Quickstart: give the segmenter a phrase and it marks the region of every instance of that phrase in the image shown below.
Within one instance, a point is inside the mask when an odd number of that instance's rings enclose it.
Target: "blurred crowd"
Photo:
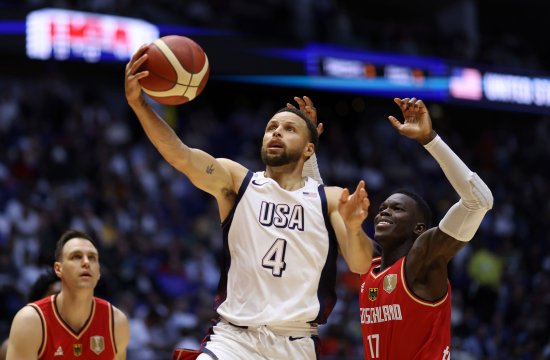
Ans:
[[[169,359],[173,347],[197,348],[215,314],[211,306],[219,277],[218,264],[222,242],[218,213],[212,198],[196,189],[157,154],[126,104],[122,86],[123,67],[105,68],[104,79],[83,70],[78,78],[51,64],[42,66],[43,75],[23,77],[0,74],[0,338],[6,338],[13,315],[25,302],[30,284],[52,264],[55,241],[66,228],[75,228],[88,232],[99,241],[103,276],[96,294],[111,301],[128,315],[132,334],[127,358],[145,360]],[[450,274],[453,288],[452,359],[531,360],[550,359],[550,244],[547,226],[550,222],[550,142],[550,117],[454,107],[429,103],[435,129],[490,187],[496,200],[475,238],[451,263]],[[317,154],[324,183],[351,187],[360,179],[365,179],[372,205],[366,228],[372,234],[372,216],[382,198],[394,188],[407,186],[426,196],[437,222],[457,197],[435,163],[418,144],[398,136],[385,119],[388,114],[398,115],[392,100],[320,93],[297,94],[296,89],[274,89],[210,82],[204,93],[190,104],[175,108],[158,108],[187,143],[219,157],[232,158],[255,170],[263,168],[259,157],[260,140],[267,119],[295,96],[311,96],[326,127]],[[453,1],[435,8],[440,17],[425,19],[419,10],[416,28],[397,27],[403,13],[391,23],[361,23],[357,19],[375,17],[367,8],[355,13],[331,0],[297,1],[265,0],[251,4],[241,1],[227,3],[219,1],[55,1],[27,0],[29,6],[56,6],[147,17],[154,21],[179,22],[202,26],[223,26],[244,31],[256,30],[259,35],[288,37],[288,41],[328,41],[399,53],[446,56],[534,68],[542,67],[536,54],[483,46],[488,38],[480,35],[475,1]],[[329,323],[321,329],[323,359],[362,359],[362,350],[357,299],[358,277],[348,272],[343,262],[339,269],[338,302]],[[466,16],[459,25],[444,19],[450,6]],[[419,42],[416,37],[442,35],[438,42]],[[268,25],[267,18],[279,20],[277,31]],[[449,30],[436,35],[427,25]],[[445,38],[453,46],[441,46]]]

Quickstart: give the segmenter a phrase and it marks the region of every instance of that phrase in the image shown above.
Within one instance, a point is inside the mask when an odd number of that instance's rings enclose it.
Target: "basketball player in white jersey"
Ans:
[[[264,171],[252,172],[237,162],[222,158],[215,158],[201,150],[188,147],[147,103],[143,97],[138,81],[149,73],[136,71],[146,59],[145,47],[141,47],[127,64],[125,78],[126,98],[151,142],[171,165],[187,176],[196,187],[214,196],[218,205],[224,240],[224,255],[219,286],[215,302],[219,320],[203,343],[198,360],[267,359],[316,359],[319,355],[317,325],[325,323],[336,301],[335,290],[336,258],[339,251],[352,271],[359,274],[368,271],[372,256],[372,244],[361,226],[367,215],[369,201],[362,180],[351,196],[348,190],[337,187],[325,187],[316,180],[302,175],[304,164],[314,153],[318,138],[316,127],[303,111],[290,107],[283,108],[268,121],[262,141],[261,155],[266,167]]]

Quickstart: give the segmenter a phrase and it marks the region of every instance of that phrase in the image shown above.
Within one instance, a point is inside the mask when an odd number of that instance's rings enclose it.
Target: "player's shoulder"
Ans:
[[[41,320],[39,313],[35,304],[28,304],[21,308],[16,314],[13,320],[14,323],[20,323],[26,327],[30,326],[31,327],[36,325],[40,326]]]
[[[250,170],[243,165],[233,160],[226,158],[217,158],[216,160],[228,171],[229,171],[234,180],[240,180],[242,181],[248,172]]]
[[[329,196],[339,198],[343,189],[342,187],[336,186],[324,186],[325,192],[327,194],[327,198]]]
[[[241,169],[247,170],[246,167],[234,160],[226,158],[216,158],[216,160],[224,166],[228,168],[235,169]]]
[[[119,321],[126,322],[128,321],[128,318],[126,314],[121,310],[115,306],[113,304],[112,308],[113,310],[113,314],[115,321]]]
[[[329,212],[338,208],[337,207],[343,190],[344,189],[338,186],[324,186]]]
[[[11,325],[9,341],[9,348],[13,347],[13,350],[9,350],[18,358],[22,355],[37,354],[43,341],[43,331],[45,327],[37,310],[32,305],[28,304],[19,310],[16,314]],[[21,356],[23,358],[28,358],[25,356]]]
[[[121,310],[114,306],[113,307],[113,315],[115,331],[114,333],[115,337],[114,340],[116,343],[117,348],[121,349],[125,349],[128,345],[130,337],[130,327],[128,318],[126,314]]]

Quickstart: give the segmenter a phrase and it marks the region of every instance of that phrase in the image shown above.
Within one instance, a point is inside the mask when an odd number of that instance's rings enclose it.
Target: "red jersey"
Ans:
[[[408,360],[450,360],[451,289],[449,282],[447,293],[443,298],[435,302],[426,301],[416,297],[407,286],[405,278],[405,257],[402,257],[392,265],[382,271],[377,272],[381,265],[381,258],[375,258],[368,273],[361,275],[361,284],[359,296],[361,325],[363,339],[365,359]]]
[[[95,359],[100,360],[113,360],[116,353],[116,348],[114,340],[114,323],[112,307],[110,303],[102,299],[94,297],[90,316],[83,327],[78,333],[72,330],[61,317],[55,304],[56,294],[37,301],[28,305],[35,308],[40,316],[43,329],[43,339],[38,355],[39,360]]]

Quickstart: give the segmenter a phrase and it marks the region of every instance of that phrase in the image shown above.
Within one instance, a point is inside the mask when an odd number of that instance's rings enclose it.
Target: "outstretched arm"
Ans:
[[[403,124],[391,115],[389,119],[393,126],[403,135],[420,142],[439,164],[447,178],[460,197],[459,201],[450,209],[438,226],[441,230],[457,240],[466,242],[472,239],[480,224],[486,212],[492,208],[493,198],[490,190],[477,174],[471,171],[466,165],[433,130],[431,120],[427,109],[422,100],[410,99],[394,99],[402,111],[405,119]]]
[[[424,293],[424,298],[436,298],[446,292],[447,264],[466,242],[470,241],[479,227],[486,212],[492,208],[493,198],[490,190],[477,174],[471,171],[466,165],[444,142],[433,129],[431,120],[427,109],[422,100],[405,98],[394,100],[402,111],[404,119],[403,124],[393,116],[389,116],[389,120],[399,133],[422,144],[440,165],[447,178],[460,197],[459,201],[451,207],[439,224],[438,228],[431,229],[419,236],[407,257],[407,274],[409,282],[415,283]]]
[[[368,208],[370,204],[366,190],[364,181],[360,181],[358,184],[354,193],[350,195],[349,190],[336,187],[327,187],[326,190],[329,209],[330,221],[335,231],[340,251],[351,271],[358,274],[365,274],[369,269],[371,264],[373,251],[372,242],[363,230],[362,225],[368,214]]]
[[[135,53],[130,61],[126,66],[125,77],[125,94],[128,103],[138,118],[146,134],[152,143],[167,161],[174,167],[187,176],[194,185],[216,197],[222,214],[229,211],[225,209],[232,206],[232,202],[226,203],[227,194],[234,193],[239,185],[239,175],[245,176],[246,170],[239,165],[229,160],[218,160],[202,150],[190,148],[180,140],[173,130],[149,105],[144,99],[139,80],[149,75],[148,71],[138,71],[139,67],[147,60],[146,51],[149,45],[144,45]],[[237,174],[237,179],[232,178]]]

